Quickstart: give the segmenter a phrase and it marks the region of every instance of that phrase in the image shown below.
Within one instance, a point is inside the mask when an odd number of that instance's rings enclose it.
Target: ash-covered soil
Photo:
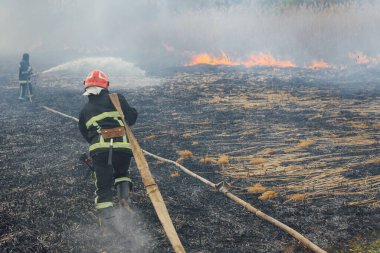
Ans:
[[[346,251],[351,247],[351,241],[358,238],[364,242],[379,239],[380,226],[379,161],[378,129],[380,125],[379,108],[380,84],[377,78],[337,78],[333,72],[317,73],[311,71],[271,70],[243,70],[236,69],[200,72],[195,69],[189,72],[179,72],[165,75],[161,86],[118,89],[140,113],[133,130],[142,147],[152,153],[174,160],[179,159],[178,150],[190,150],[194,156],[184,161],[185,166],[215,183],[225,180],[233,185],[231,191],[261,210],[295,229],[329,252]],[[9,80],[1,79],[0,92],[1,127],[0,178],[0,244],[1,252],[173,252],[168,242],[143,187],[135,165],[131,167],[135,190],[131,198],[135,215],[119,214],[120,224],[125,224],[125,239],[100,233],[93,208],[94,188],[92,178],[86,178],[86,168],[77,158],[88,149],[73,120],[46,111],[42,106],[47,106],[76,117],[85,100],[81,95],[80,83],[58,74],[39,78],[33,103],[17,101],[18,86],[14,84],[9,87]],[[176,174],[176,167],[147,158],[166,203],[175,226],[187,252],[309,252],[289,235],[245,210],[222,195],[183,173]],[[260,194],[249,192],[248,187],[258,183],[277,193],[277,197],[269,200],[259,200]],[[218,157],[223,154],[229,155],[229,163],[217,163]],[[307,196],[300,201],[292,200],[287,197],[296,193]],[[210,157],[210,163],[201,163],[200,158]],[[260,157],[260,163],[249,162]]]

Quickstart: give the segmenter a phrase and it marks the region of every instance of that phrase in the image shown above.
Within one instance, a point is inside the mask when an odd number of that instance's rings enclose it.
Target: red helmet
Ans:
[[[86,78],[84,82],[85,89],[89,87],[99,87],[103,88],[108,89],[109,83],[107,75],[105,75],[102,71],[98,70],[92,70]]]

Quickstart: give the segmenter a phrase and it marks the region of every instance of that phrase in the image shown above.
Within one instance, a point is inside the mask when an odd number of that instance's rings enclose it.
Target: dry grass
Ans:
[[[180,175],[179,171],[174,171],[176,172],[173,172],[169,175],[172,177],[176,177],[180,176]]]
[[[248,109],[250,109],[254,107],[254,104],[253,103],[249,101],[248,97],[244,96],[243,98],[242,96],[242,104],[243,108]]]
[[[287,196],[286,195],[287,200],[294,201],[301,201],[306,199],[306,194],[292,194]]]
[[[197,87],[195,85],[191,85],[186,87],[185,88],[185,89],[190,91],[191,90]]]
[[[380,158],[373,158],[371,159],[370,159],[366,161],[365,160],[365,164],[380,164]]]
[[[329,142],[330,141],[337,146],[345,146],[349,144],[349,145],[358,146],[363,146],[372,145],[376,143],[375,139],[367,134],[361,134],[359,135],[347,137],[335,138],[329,138]]]
[[[197,135],[197,132],[186,132],[188,133],[184,133],[182,136],[185,138],[190,138],[194,136],[195,135]]]
[[[275,151],[275,150],[271,148],[267,148],[257,153],[259,155],[270,155],[274,153]]]
[[[227,155],[221,155],[217,161],[217,164],[221,165],[224,164],[228,164],[229,162],[229,156]]]
[[[246,95],[241,95],[239,96],[234,98],[234,102],[239,106],[241,106],[246,109],[250,109],[254,107],[254,105],[249,99]]]
[[[211,157],[207,156],[203,157],[205,158],[200,159],[200,163],[207,164],[216,164],[217,162],[216,160]]]
[[[282,246],[282,252],[285,253],[295,253],[296,251],[296,246],[290,244],[286,244]]]
[[[322,114],[319,114],[318,112],[318,114],[307,119],[310,121],[318,120],[323,118]]]
[[[256,184],[252,186],[247,187],[247,191],[250,193],[263,193],[267,191],[267,188],[263,186],[259,183]]]
[[[222,89],[211,89],[206,81],[200,78],[198,82],[194,81],[204,96],[193,102],[198,105],[229,113],[241,111],[252,113],[244,108],[254,108],[258,121],[239,120],[239,128],[229,128],[229,123],[221,121],[223,128],[213,128],[209,120],[191,121],[192,129],[184,132],[192,145],[202,145],[230,147],[232,149],[214,150],[230,156],[229,162],[222,166],[221,173],[231,178],[242,179],[252,178],[264,185],[271,185],[270,190],[287,197],[289,201],[301,201],[305,199],[330,197],[332,193],[341,196],[354,193],[359,197],[350,201],[359,201],[368,199],[369,194],[377,193],[380,189],[380,176],[373,175],[357,178],[345,177],[346,173],[360,166],[365,170],[366,164],[371,165],[368,169],[373,170],[372,166],[380,164],[380,159],[376,155],[379,151],[380,136],[378,131],[380,124],[378,117],[380,109],[380,100],[369,98],[351,98],[339,97],[332,93],[326,93],[317,87],[303,87],[297,92],[282,90],[275,87],[263,87],[259,85],[249,90],[254,92],[243,92],[236,90],[226,93]],[[282,108],[284,115],[279,115],[278,123],[267,126],[264,119],[269,116],[262,110],[273,110],[278,107]],[[285,117],[287,113],[303,115],[309,124],[294,124]],[[203,158],[200,162],[219,164],[219,153],[211,153],[209,157]],[[265,77],[253,77],[248,82],[255,83],[265,82]],[[206,134],[215,134],[214,139],[199,139]],[[174,117],[180,118],[181,113]],[[325,128],[325,124],[331,127]],[[219,80],[217,76],[213,79]],[[306,196],[302,195],[307,192]]]
[[[266,160],[263,158],[251,158],[249,162],[251,163],[249,164],[257,165],[265,163]]]
[[[193,155],[191,151],[187,150],[180,150],[182,151],[178,151],[177,154],[181,157],[192,157]]]
[[[153,134],[151,135],[145,136],[144,139],[145,141],[149,141],[155,139],[156,137],[157,136]]]
[[[373,204],[377,202],[379,202],[375,199],[367,199],[365,200],[358,201],[348,202],[345,204],[348,206],[353,206],[362,205]]]
[[[301,140],[297,145],[296,143],[296,148],[305,148],[310,146],[314,144],[315,142],[315,140],[309,139],[304,139],[306,140]]]
[[[275,198],[277,195],[277,193],[273,191],[267,191],[263,193],[259,198],[261,200],[267,200]]]
[[[184,157],[181,157],[177,159],[176,162],[181,165],[185,164],[184,163],[185,159]]]
[[[218,96],[214,96],[214,97],[206,102],[211,103],[220,103],[220,102],[222,99]]]
[[[177,154],[181,156],[175,161],[178,163],[182,165],[183,165],[185,160],[191,158],[193,155],[191,151],[187,150],[180,150],[182,151],[177,151]]]
[[[368,129],[369,127],[367,123],[363,122],[350,122],[351,127],[361,129]]]
[[[372,124],[372,127],[376,129],[380,129],[380,122],[378,121],[376,121],[376,122]]]
[[[316,143],[316,141],[311,139],[303,139],[305,140],[301,140],[293,147],[291,147],[287,149],[287,152],[293,152],[301,150],[306,148]]]

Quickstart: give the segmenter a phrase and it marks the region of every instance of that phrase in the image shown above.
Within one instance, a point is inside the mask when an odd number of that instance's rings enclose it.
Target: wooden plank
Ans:
[[[109,95],[116,109],[120,114],[126,130],[129,141],[131,144],[132,150],[137,167],[141,175],[142,180],[148,194],[154,207],[159,219],[170,242],[173,248],[176,253],[186,252],[181,242],[175,229],[165,204],[161,194],[157,185],[151,173],[147,162],[141,148],[133,134],[131,130],[126,123],[117,94],[113,93]]]

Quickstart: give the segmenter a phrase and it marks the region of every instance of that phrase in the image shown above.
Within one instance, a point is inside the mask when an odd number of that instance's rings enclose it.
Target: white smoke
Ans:
[[[114,219],[114,224],[111,228],[101,227],[97,224],[89,223],[81,223],[76,229],[69,228],[64,232],[68,240],[73,240],[72,244],[78,247],[84,247],[86,252],[128,252],[143,253],[149,251],[146,249],[152,248],[153,245],[157,244],[157,240],[152,235],[150,231],[148,230],[147,221],[143,220],[137,213],[132,213],[122,209],[115,209],[113,213]]]
[[[323,59],[330,64],[338,65],[352,61],[349,57],[350,53],[360,51],[369,57],[375,57],[380,54],[378,25],[380,21],[380,0],[342,1],[348,3],[327,8],[313,8],[309,6],[294,6],[289,3],[301,1],[271,0],[196,0],[188,1],[166,0],[142,0],[138,1],[128,0],[43,0],[39,1],[21,0],[0,0],[0,28],[3,35],[0,40],[0,55],[11,54],[21,56],[24,51],[30,52],[33,63],[55,61],[51,64],[80,57],[99,56],[112,56],[125,58],[145,69],[152,69],[156,67],[176,66],[186,64],[192,55],[202,53],[218,54],[222,51],[234,59],[245,58],[251,54],[263,52],[270,53],[276,58],[294,61],[297,66],[304,66],[317,59]],[[263,2],[275,2],[284,3],[275,8]]]

